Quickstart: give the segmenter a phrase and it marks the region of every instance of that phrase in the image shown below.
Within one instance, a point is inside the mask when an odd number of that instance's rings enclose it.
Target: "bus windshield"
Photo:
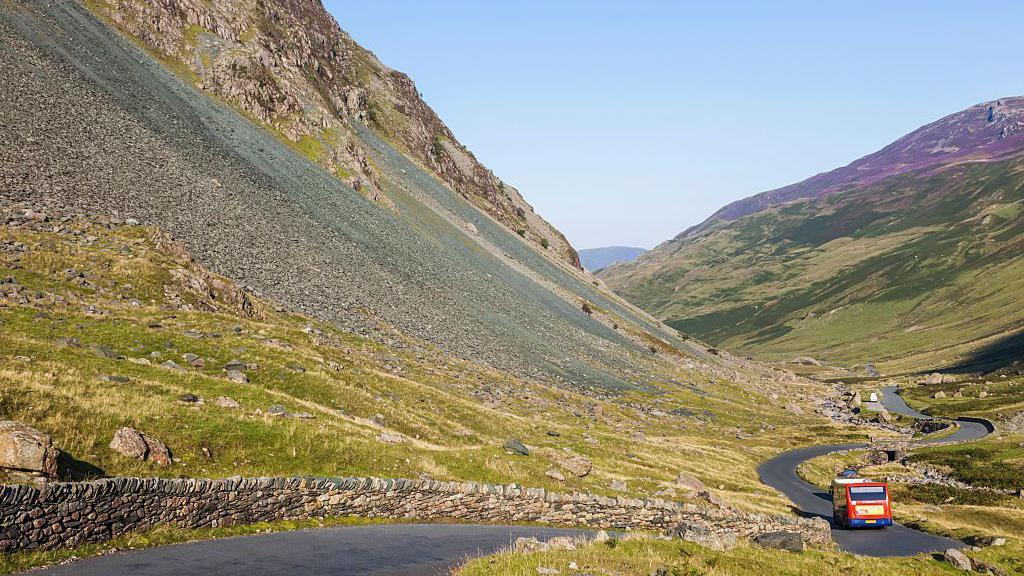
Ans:
[[[886,488],[883,486],[850,486],[850,497],[852,501],[869,501],[886,500]]]

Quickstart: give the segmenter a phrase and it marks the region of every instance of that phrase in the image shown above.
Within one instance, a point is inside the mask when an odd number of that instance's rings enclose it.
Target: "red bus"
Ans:
[[[893,525],[888,485],[883,482],[874,482],[861,478],[835,478],[830,488],[833,504],[833,518],[836,525],[846,528],[882,528]]]

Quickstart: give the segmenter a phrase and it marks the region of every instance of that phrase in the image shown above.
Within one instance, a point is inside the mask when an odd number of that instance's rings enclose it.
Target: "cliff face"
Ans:
[[[93,0],[87,5],[200,89],[229,103],[277,134],[293,147],[372,200],[386,206],[394,206],[384,191],[381,174],[368,158],[366,146],[355,134],[355,123],[364,124],[490,216],[575,268],[580,268],[578,255],[562,234],[536,214],[516,190],[499,179],[464,147],[420,96],[411,78],[384,65],[371,53],[355,43],[317,0],[234,0],[211,2],[200,0]]]

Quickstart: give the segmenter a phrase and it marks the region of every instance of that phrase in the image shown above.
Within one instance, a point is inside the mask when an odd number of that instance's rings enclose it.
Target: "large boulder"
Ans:
[[[884,408],[878,412],[877,418],[880,423],[889,424],[893,423],[895,420],[889,412]]]
[[[853,393],[853,395],[850,399],[848,403],[851,408],[860,408],[862,405],[862,399],[859,391]]]
[[[762,547],[797,552],[803,552],[805,549],[805,543],[801,532],[783,531],[775,531],[757,535],[751,540],[756,544]]]
[[[0,468],[32,473],[49,478],[54,478],[58,475],[57,466],[58,450],[54,447],[50,436],[20,422],[14,421],[0,421]]]
[[[948,548],[943,555],[945,560],[958,569],[966,571],[973,571],[973,561],[964,553],[954,548]]]

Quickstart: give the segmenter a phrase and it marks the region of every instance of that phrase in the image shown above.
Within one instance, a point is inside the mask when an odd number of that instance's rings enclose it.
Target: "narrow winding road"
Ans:
[[[82,560],[26,574],[56,576],[102,576],[121,575],[144,576],[292,576],[302,575],[337,576],[434,576],[447,573],[468,558],[494,552],[522,536],[543,539],[564,535],[592,534],[588,531],[514,526],[427,524],[393,524],[316,529],[204,541],[159,547]]]
[[[806,516],[819,516],[831,521],[832,509],[831,499],[827,491],[804,481],[797,473],[797,467],[804,461],[836,451],[867,448],[867,444],[838,444],[816,446],[798,449],[783,453],[759,467],[758,471],[762,481],[784,493],[793,503],[798,512]],[[846,530],[833,527],[832,536],[842,550],[857,554],[872,556],[908,556],[966,546],[962,542],[926,533],[897,524],[885,530]],[[917,444],[934,444],[974,440],[982,438],[992,431],[990,424],[975,420],[959,419],[957,432],[944,438],[924,440]],[[890,412],[920,419],[929,419],[930,417],[914,410],[897,394],[895,386],[882,389],[882,402]]]

